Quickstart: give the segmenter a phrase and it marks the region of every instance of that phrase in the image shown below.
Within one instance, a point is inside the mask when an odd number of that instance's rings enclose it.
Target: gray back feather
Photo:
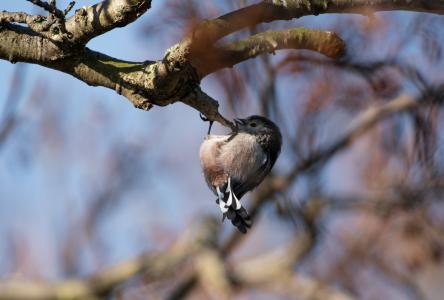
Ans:
[[[263,149],[257,142],[256,138],[252,135],[244,133],[239,133],[229,142],[223,145],[218,160],[226,172],[231,178],[234,191],[238,198],[241,198],[244,194],[258,185],[271,169],[269,159]]]

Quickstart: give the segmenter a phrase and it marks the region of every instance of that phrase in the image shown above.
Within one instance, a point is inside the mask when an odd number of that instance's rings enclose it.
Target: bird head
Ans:
[[[273,134],[280,133],[279,129],[275,123],[268,119],[264,117],[256,115],[254,115],[244,119],[234,119],[235,124],[238,131],[255,135],[269,134]]]
[[[275,123],[268,119],[264,117],[255,115],[242,119],[234,119],[238,134],[239,133],[245,133],[249,134],[254,135],[260,144],[268,151],[270,151],[277,156],[279,153],[281,148],[282,138],[279,128]]]

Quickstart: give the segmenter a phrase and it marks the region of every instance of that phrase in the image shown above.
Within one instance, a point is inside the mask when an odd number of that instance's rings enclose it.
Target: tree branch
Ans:
[[[0,24],[6,22],[13,22],[17,23],[28,24],[29,25],[35,17],[23,12],[13,12],[3,11],[1,12],[0,13]]]
[[[74,279],[52,284],[39,282],[13,279],[0,281],[0,300],[33,300],[37,299],[54,300],[77,299],[95,299],[101,296],[107,296],[118,285],[139,274],[144,274],[148,272],[151,278],[158,278],[172,273],[175,268],[182,263],[189,257],[208,247],[209,244],[215,244],[214,240],[218,233],[218,222],[212,218],[205,218],[202,222],[185,233],[180,240],[175,243],[170,249],[159,254],[151,254],[143,255],[104,270],[86,279]]]
[[[282,30],[270,30],[253,35],[245,39],[216,46],[213,51],[202,51],[193,62],[201,77],[225,67],[230,67],[243,61],[254,58],[260,54],[273,53],[277,50],[286,49],[304,49],[316,51],[334,59],[341,57],[345,52],[346,46],[344,42],[336,33],[327,31],[328,32],[300,27]]]
[[[57,17],[64,20],[66,14],[62,11],[56,8],[55,1],[51,2],[53,3],[48,3],[44,1],[38,0],[27,0],[27,1],[32,3],[37,6],[38,6]],[[68,6],[68,8],[72,8],[75,2],[71,2]],[[68,13],[70,9],[67,9],[67,11]]]
[[[341,0],[297,0],[275,1],[268,0],[257,4],[251,5],[229,13],[215,19],[201,23],[193,30],[192,34],[188,39],[194,46],[201,49],[213,44],[218,40],[234,32],[262,23],[267,23],[278,20],[288,20],[309,15],[315,15],[327,13],[364,13],[370,11],[386,11],[401,10],[432,13],[439,14],[444,14],[444,1],[440,0],[419,0],[415,1],[407,0],[376,0],[372,1],[364,0],[351,0],[347,1]]]
[[[344,51],[345,47],[341,39],[332,33],[303,29],[290,29],[279,31],[268,31],[257,34],[243,40],[216,46],[215,54],[208,54],[208,47],[203,51],[193,53],[200,41],[214,41],[232,32],[254,24],[281,19],[289,19],[308,14],[355,11],[360,8],[366,7],[383,10],[394,9],[407,9],[420,11],[438,9],[438,14],[443,10],[444,1],[395,1],[382,0],[370,2],[361,0],[349,1],[311,1],[285,1],[286,5],[266,2],[244,8],[211,21],[204,22],[196,27],[191,38],[186,38],[180,43],[170,48],[163,59],[158,61],[130,62],[116,59],[83,47],[89,40],[114,28],[124,26],[138,18],[150,7],[151,0],[105,0],[95,5],[79,9],[64,25],[71,36],[70,40],[54,38],[53,32],[44,30],[49,23],[40,16],[30,16],[19,13],[4,13],[0,15],[0,59],[6,59],[12,62],[20,61],[38,64],[67,73],[90,85],[110,88],[129,99],[135,107],[147,110],[154,105],[164,106],[179,101],[196,108],[211,120],[219,122],[225,126],[231,127],[231,123],[221,116],[217,109],[217,102],[201,91],[199,85],[202,77],[223,67],[229,66],[258,55],[280,49],[296,48],[311,49],[332,57],[339,57]],[[29,28],[9,23],[12,21],[28,24]]]
[[[105,0],[90,7],[83,7],[77,10],[73,16],[66,21],[66,29],[73,34],[72,40],[76,43],[84,45],[89,41],[95,37],[105,33],[117,27],[123,27],[134,21],[147,11],[151,6],[151,0]]]
[[[117,59],[89,49],[86,47],[73,53],[67,52],[56,43],[37,34],[28,28],[12,24],[6,24],[0,31],[0,59],[5,59],[14,62],[19,61],[37,64],[67,73],[92,86],[101,86],[109,88],[124,96],[137,108],[148,110],[154,105],[164,106],[178,101],[182,101],[200,111],[211,120],[219,122],[225,126],[232,127],[231,123],[221,116],[218,110],[218,103],[200,90],[198,77],[193,67],[183,59],[176,45],[167,51],[164,59],[160,61],[131,62]]]

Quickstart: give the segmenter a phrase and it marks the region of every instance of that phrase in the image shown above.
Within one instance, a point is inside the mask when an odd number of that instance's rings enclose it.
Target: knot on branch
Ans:
[[[48,17],[38,16],[28,16],[24,22],[35,32],[52,41],[57,42],[63,42],[72,39],[73,35],[72,33],[67,31],[66,26],[66,16],[71,10],[75,4],[75,1],[70,2],[66,8],[62,11],[56,7],[56,0],[51,0],[47,2],[39,0],[26,0],[32,3],[48,12]]]
[[[320,44],[319,42],[320,47],[318,51],[322,53],[331,58],[337,59],[343,57],[346,53],[346,43],[341,39],[337,33],[329,31],[325,31],[327,32],[324,32],[324,39]]]

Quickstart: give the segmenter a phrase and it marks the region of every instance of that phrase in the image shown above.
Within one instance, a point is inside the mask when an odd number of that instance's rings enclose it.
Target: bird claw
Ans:
[[[206,122],[210,120],[202,113],[200,113],[200,117],[202,121]]]

